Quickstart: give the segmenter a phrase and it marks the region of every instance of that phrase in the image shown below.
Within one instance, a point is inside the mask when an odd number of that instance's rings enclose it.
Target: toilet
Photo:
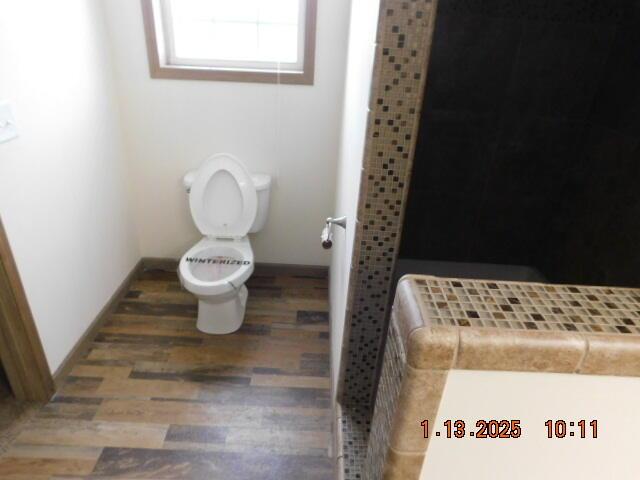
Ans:
[[[184,254],[179,263],[178,273],[182,286],[198,298],[197,329],[210,334],[227,334],[238,330],[243,322],[249,292],[244,284],[254,272],[254,257],[248,234],[260,231],[265,225],[268,213],[271,176],[264,174],[250,174],[245,165],[232,155],[224,153],[209,157],[197,170],[188,172],[182,180],[189,196],[189,204],[194,223],[204,237]]]

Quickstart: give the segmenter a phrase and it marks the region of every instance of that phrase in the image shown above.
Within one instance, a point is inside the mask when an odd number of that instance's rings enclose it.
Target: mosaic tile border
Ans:
[[[394,265],[397,255],[421,109],[436,12],[437,0],[382,0],[380,11],[364,163],[359,202],[357,224],[341,366],[339,398],[345,408],[349,405],[373,405],[385,339]]]
[[[352,406],[343,410],[339,419],[339,427],[341,430],[342,447],[341,458],[339,464],[342,468],[342,476],[339,480],[369,480],[364,471],[371,424],[372,410],[366,407]]]
[[[386,461],[391,429],[393,424],[393,415],[396,410],[407,360],[405,350],[395,321],[391,320],[389,328],[389,332],[384,355],[375,408],[371,425],[371,433],[369,437],[366,460],[364,468],[366,480],[381,480]]]
[[[640,335],[640,289],[562,285],[453,279],[430,277],[414,277],[415,292],[419,297],[423,315],[436,325],[459,327],[484,327],[519,330],[577,332],[599,334]]]

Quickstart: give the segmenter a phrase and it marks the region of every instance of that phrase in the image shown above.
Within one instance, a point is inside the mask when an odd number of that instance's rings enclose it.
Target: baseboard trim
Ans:
[[[178,267],[179,260],[174,258],[150,257],[143,257],[141,260],[142,270],[151,270],[155,269],[159,270],[176,271]]]
[[[255,274],[263,275],[288,273],[292,275],[309,276],[320,277],[324,278],[328,277],[329,266],[323,266],[274,263],[264,263],[258,262],[255,266]],[[177,270],[179,260],[174,258],[143,257],[142,262],[142,266],[143,270],[156,269],[173,271]]]
[[[258,262],[255,266],[255,274],[262,275],[285,274],[323,278],[328,278],[329,267],[327,266],[292,264],[270,263],[262,263]]]
[[[139,260],[101,310],[85,332],[76,343],[73,348],[55,372],[53,377],[56,390],[58,389],[73,367],[86,352],[97,335],[100,329],[128,291],[131,284],[141,272],[143,267],[143,260]]]

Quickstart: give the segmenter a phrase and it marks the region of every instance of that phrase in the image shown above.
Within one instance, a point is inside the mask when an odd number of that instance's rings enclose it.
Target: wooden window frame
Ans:
[[[142,12],[143,16],[150,76],[156,79],[171,79],[266,83],[309,85],[314,85],[316,38],[317,0],[306,0],[304,43],[304,57],[303,68],[301,72],[292,72],[262,71],[234,69],[225,69],[210,67],[167,65],[162,59],[156,26],[156,18],[158,6],[158,0],[141,0]]]

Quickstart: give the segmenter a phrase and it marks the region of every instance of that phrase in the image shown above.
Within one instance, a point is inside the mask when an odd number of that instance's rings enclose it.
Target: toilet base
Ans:
[[[198,304],[197,328],[202,332],[209,334],[228,334],[234,332],[240,328],[243,322],[245,314],[248,295],[248,290],[243,284],[237,292],[231,295],[226,295],[221,298],[217,297],[200,298]]]

